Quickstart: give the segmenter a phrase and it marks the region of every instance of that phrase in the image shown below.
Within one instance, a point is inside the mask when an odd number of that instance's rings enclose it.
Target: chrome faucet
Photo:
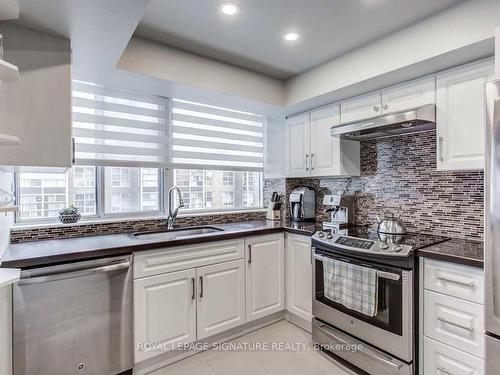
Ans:
[[[178,213],[178,210],[183,207],[184,207],[184,203],[182,197],[181,191],[178,187],[174,185],[169,189],[168,194],[168,215],[169,213],[167,220],[167,229],[173,229],[174,224]],[[178,196],[179,200],[178,205],[173,210],[173,194],[174,190],[177,191]]]

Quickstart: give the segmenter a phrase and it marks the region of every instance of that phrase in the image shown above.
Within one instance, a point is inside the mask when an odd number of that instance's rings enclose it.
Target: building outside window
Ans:
[[[233,192],[223,192],[222,197],[222,202],[223,206],[234,206],[234,201],[233,196],[234,196]]]
[[[226,186],[233,186],[234,182],[234,172],[223,171],[223,185]]]
[[[111,170],[111,185],[114,187],[129,187],[130,183],[130,173],[129,168],[122,168],[112,167]]]

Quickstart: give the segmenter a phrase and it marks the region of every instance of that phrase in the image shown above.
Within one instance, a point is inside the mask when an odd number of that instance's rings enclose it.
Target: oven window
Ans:
[[[324,295],[324,275],[323,262],[319,260],[315,260],[315,282],[316,288],[315,293],[315,297],[317,301],[358,319],[398,335],[402,336],[402,316],[403,312],[402,305],[402,280],[396,281],[378,277],[377,301],[378,305],[376,316],[371,317],[349,309],[342,305],[331,300]]]

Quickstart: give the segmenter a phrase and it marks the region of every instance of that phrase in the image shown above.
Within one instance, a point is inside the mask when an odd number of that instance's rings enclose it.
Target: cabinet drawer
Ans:
[[[434,291],[463,299],[480,304],[484,304],[484,292],[483,269],[461,265],[429,259],[425,259],[424,274],[424,283],[425,289]]]
[[[480,359],[425,337],[424,340],[424,358],[423,363],[424,371],[424,375],[484,375],[484,362]]]
[[[244,238],[235,240],[221,241],[202,244],[159,249],[148,252],[142,252],[135,254],[134,263],[134,278],[138,278],[207,265],[217,263],[244,258]]]
[[[430,291],[424,291],[424,335],[466,352],[482,358],[484,357],[484,331],[483,306],[475,303],[465,301],[452,297],[440,294]]]

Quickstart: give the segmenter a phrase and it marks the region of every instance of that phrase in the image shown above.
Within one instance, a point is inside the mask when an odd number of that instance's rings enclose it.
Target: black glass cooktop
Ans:
[[[340,229],[323,228],[323,232],[330,232],[334,234],[352,237],[362,239],[373,241],[385,242],[390,244],[394,243],[408,245],[414,250],[422,248],[449,240],[448,237],[427,234],[415,233],[410,232],[404,235],[392,235],[380,233],[374,228],[366,226],[353,226]]]

